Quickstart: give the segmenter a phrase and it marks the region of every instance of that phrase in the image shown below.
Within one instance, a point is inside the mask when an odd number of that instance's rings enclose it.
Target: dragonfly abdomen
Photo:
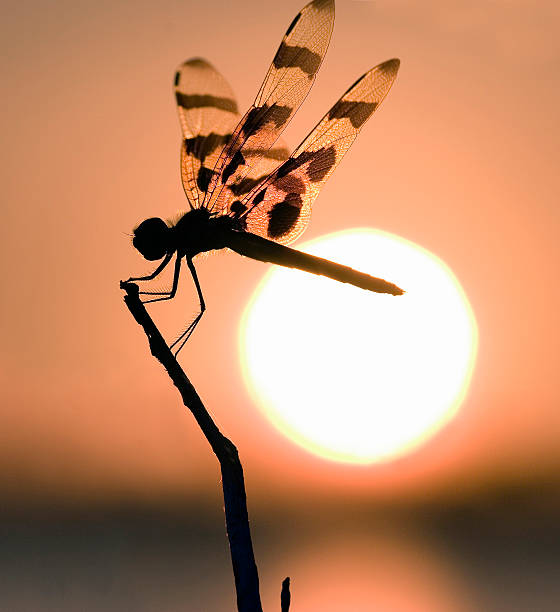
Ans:
[[[383,279],[377,278],[349,267],[312,255],[285,246],[250,233],[233,231],[227,233],[225,237],[226,246],[239,254],[261,261],[298,269],[346,283],[368,290],[379,293],[386,293],[394,295],[401,295],[405,292],[397,286]]]

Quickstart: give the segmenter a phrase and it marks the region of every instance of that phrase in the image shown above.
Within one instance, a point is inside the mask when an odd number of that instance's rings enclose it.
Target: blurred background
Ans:
[[[294,147],[343,91],[371,66],[396,55],[403,61],[396,85],[320,195],[306,239],[353,227],[374,227],[397,234],[432,251],[454,271],[469,298],[479,326],[479,351],[471,386],[459,415],[421,448],[397,461],[358,467],[323,460],[294,445],[274,429],[254,404],[242,381],[237,343],[240,316],[267,267],[230,253],[202,259],[198,269],[209,309],[180,360],[222,431],[236,443],[244,465],[251,523],[265,609],[279,609],[280,580],[291,575],[293,610],[458,611],[551,611],[560,609],[560,483],[559,290],[558,123],[560,50],[557,3],[521,0],[482,2],[338,1],[334,37],[312,92],[285,134]],[[43,2],[6,0],[2,5],[2,223],[0,227],[3,277],[0,362],[0,609],[12,611],[233,611],[235,602],[217,462],[160,366],[149,356],[145,337],[123,305],[118,280],[147,270],[127,236],[138,222],[149,216],[171,217],[186,206],[179,176],[179,130],[171,87],[175,66],[191,56],[206,56],[231,82],[242,110],[250,105],[285,30],[304,2],[147,1]],[[152,314],[168,336],[178,332],[196,310],[195,291],[185,281],[175,303],[153,307]]]

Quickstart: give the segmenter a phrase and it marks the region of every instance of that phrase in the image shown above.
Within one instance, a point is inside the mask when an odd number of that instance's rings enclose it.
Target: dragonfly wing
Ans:
[[[334,0],[313,0],[300,11],[290,25],[279,47],[254,103],[236,127],[229,143],[222,152],[215,167],[205,206],[215,212],[226,213],[237,198],[230,188],[249,177],[257,178],[257,165],[274,144],[310,90],[327,49],[334,24]]]
[[[235,182],[231,183],[228,187],[228,195],[229,209],[233,204],[233,210],[229,211],[233,213],[237,209],[233,203],[243,198],[259,184],[263,182],[278,166],[289,158],[290,151],[280,137],[271,148],[254,161],[254,165],[248,168],[246,174],[237,178]],[[254,152],[255,158],[258,154]]]
[[[287,160],[259,184],[237,204],[238,216],[243,219],[246,231],[286,244],[292,243],[304,230],[311,214],[311,207],[320,190],[355,139],[364,124],[386,96],[396,76],[400,61],[393,59],[376,66],[356,81],[322,119],[314,129]]]
[[[218,71],[204,59],[194,58],[183,63],[178,69],[175,75],[175,94],[180,122],[183,136],[181,148],[181,173],[184,190],[192,207],[197,208],[201,206],[215,164],[223,148],[229,141],[240,117],[234,95],[228,83]]]

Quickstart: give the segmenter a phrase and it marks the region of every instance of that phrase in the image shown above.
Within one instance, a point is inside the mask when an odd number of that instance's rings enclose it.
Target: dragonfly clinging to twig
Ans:
[[[404,292],[394,284],[347,267],[288,247],[306,228],[315,198],[366,122],[386,96],[395,79],[399,66],[399,59],[388,60],[368,71],[349,88],[291,155],[278,138],[309,92],[327,49],[334,22],[334,0],[313,0],[300,11],[289,26],[252,106],[241,119],[232,91],[223,77],[205,60],[197,58],[184,62],[175,73],[175,93],[183,136],[181,148],[181,177],[190,208],[177,221],[167,223],[159,218],[147,218],[134,231],[133,244],[146,259],[161,262],[151,274],[125,282],[153,280],[175,258],[172,287],[166,292],[142,291],[148,302],[171,299],[176,293],[183,259],[191,273],[199,298],[200,312],[171,346],[178,353],[194,330],[206,308],[193,260],[196,255],[211,250],[226,248],[253,259],[296,268],[376,292],[399,295]]]

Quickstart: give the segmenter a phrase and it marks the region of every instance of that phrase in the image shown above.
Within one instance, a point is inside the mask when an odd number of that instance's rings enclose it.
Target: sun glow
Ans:
[[[257,288],[244,314],[240,328],[240,351],[244,378],[257,404],[272,423],[290,439],[312,452],[325,458],[342,462],[367,463],[386,461],[408,452],[428,439],[455,415],[466,393],[473,369],[477,346],[477,330],[474,315],[460,284],[445,263],[421,247],[394,235],[371,229],[356,229],[329,235],[303,245],[300,250],[345,264],[395,283],[407,292],[398,297],[374,293],[296,270],[273,267]]]

